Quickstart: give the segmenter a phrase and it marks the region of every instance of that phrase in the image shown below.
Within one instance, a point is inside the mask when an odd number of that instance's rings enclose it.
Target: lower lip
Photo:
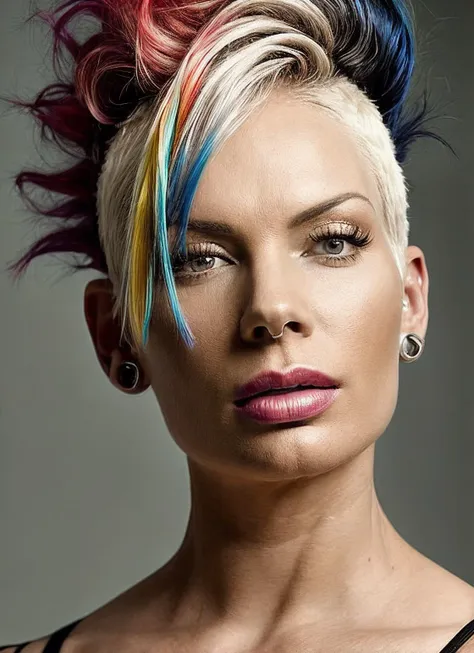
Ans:
[[[293,391],[283,394],[261,396],[250,400],[243,406],[236,406],[237,411],[261,423],[280,423],[297,421],[317,416],[326,410],[335,400],[339,393],[339,388],[321,389],[309,388],[301,391]]]

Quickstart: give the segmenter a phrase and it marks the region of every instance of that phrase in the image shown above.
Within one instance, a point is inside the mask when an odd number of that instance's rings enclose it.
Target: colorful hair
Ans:
[[[318,103],[356,131],[358,141],[376,173],[388,216],[386,230],[399,265],[408,234],[406,191],[402,169],[411,142],[423,135],[445,141],[423,127],[428,115],[426,101],[408,111],[405,106],[414,67],[414,33],[411,19],[403,0],[205,0],[190,2],[167,0],[66,0],[56,10],[35,14],[50,23],[54,36],[54,62],[59,81],[45,88],[32,103],[16,102],[29,109],[41,125],[43,137],[51,139],[77,160],[69,169],[52,174],[28,171],[19,174],[16,181],[21,193],[35,213],[64,220],[62,227],[44,235],[10,268],[20,275],[35,257],[49,253],[66,252],[85,255],[89,262],[72,265],[73,269],[93,268],[109,276],[117,287],[115,313],[122,316],[123,332],[134,346],[146,345],[158,275],[164,281],[179,332],[190,347],[194,341],[180,310],[172,270],[168,239],[169,226],[178,225],[177,247],[184,250],[187,220],[198,182],[209,158],[276,86],[288,88],[299,98]],[[99,30],[82,43],[72,35],[71,22],[88,16],[99,22]],[[42,207],[25,189],[32,185],[64,196],[65,200]],[[73,74],[64,70],[64,54],[73,59]]]

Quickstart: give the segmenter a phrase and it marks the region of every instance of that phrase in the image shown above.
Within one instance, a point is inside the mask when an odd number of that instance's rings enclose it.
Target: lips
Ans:
[[[283,391],[289,392],[306,388],[318,388],[323,389],[340,387],[337,381],[325,374],[313,369],[305,367],[297,367],[285,373],[274,370],[267,371],[255,377],[248,382],[238,388],[235,394],[235,405],[241,406],[254,397],[272,393],[276,395]]]

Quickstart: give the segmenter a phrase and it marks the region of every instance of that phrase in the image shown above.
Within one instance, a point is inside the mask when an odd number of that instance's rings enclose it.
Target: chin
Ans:
[[[230,474],[234,477],[264,481],[281,481],[304,478],[311,478],[328,472],[347,463],[372,444],[372,441],[356,442],[351,432],[345,437],[341,430],[327,425],[323,428],[303,422],[267,426],[254,433],[251,439],[246,437],[234,440],[231,447],[227,447],[227,451],[219,450],[219,458],[213,456],[213,461],[207,460],[200,463],[217,469],[224,475]]]

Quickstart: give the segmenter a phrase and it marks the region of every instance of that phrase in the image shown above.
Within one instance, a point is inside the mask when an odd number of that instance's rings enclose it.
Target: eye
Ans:
[[[218,256],[202,255],[197,256],[188,258],[188,261],[182,266],[181,270],[186,272],[186,266],[189,266],[188,270],[197,273],[205,272],[211,269],[215,269],[220,266],[211,264],[219,260]]]
[[[217,261],[232,263],[230,259],[223,255],[221,251],[216,246],[211,243],[201,243],[189,247],[184,256],[176,255],[172,261],[172,266],[175,277],[179,278],[194,277],[202,277],[218,268],[224,266],[215,264]]]
[[[347,242],[345,239],[339,238],[332,238],[321,241],[321,243],[324,247],[326,249],[326,253],[334,255],[339,255],[344,251],[344,247]]]
[[[324,259],[327,263],[347,262],[355,260],[360,254],[363,248],[367,247],[372,241],[372,237],[370,231],[364,231],[357,225],[352,223],[342,222],[340,223],[332,223],[324,225],[314,233],[310,234],[310,238],[318,245],[322,246],[324,252],[315,254]],[[312,252],[317,251],[317,247],[313,247]],[[349,252],[343,253],[349,247]]]

